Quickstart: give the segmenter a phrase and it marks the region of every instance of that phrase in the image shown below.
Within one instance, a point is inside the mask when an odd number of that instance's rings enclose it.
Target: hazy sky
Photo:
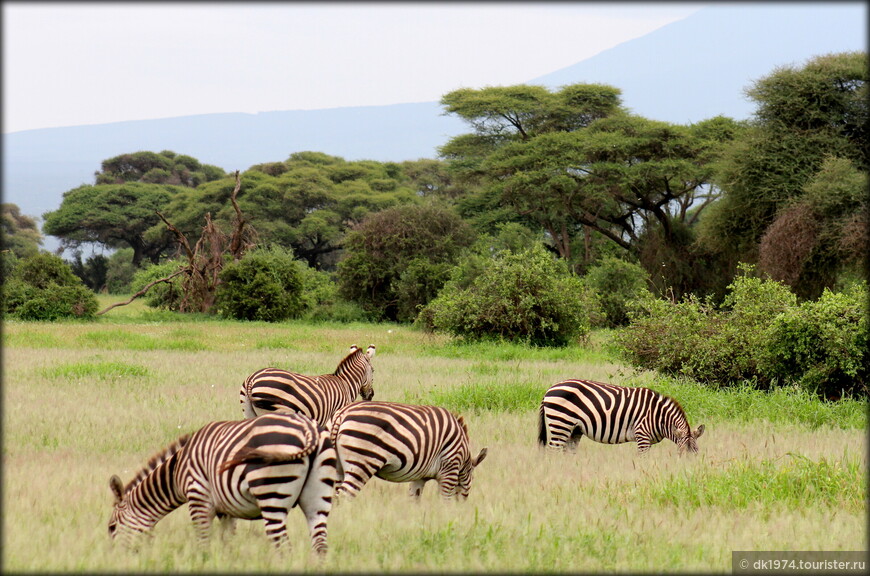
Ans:
[[[692,14],[704,4],[673,3],[499,2],[351,3],[63,3],[3,1],[3,133],[42,128],[225,112],[255,112],[436,101],[445,93],[458,88],[516,84],[558,70]]]

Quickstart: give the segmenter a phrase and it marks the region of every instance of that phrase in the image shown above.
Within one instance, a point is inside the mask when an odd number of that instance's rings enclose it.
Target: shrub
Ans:
[[[220,274],[221,283],[217,287],[215,307],[220,316],[237,319],[274,322],[299,317],[305,308],[302,298],[303,281],[291,250],[277,247],[254,249],[244,256],[240,261],[226,264]]]
[[[777,316],[765,333],[765,345],[759,362],[761,371],[769,378],[781,378],[796,382],[804,389],[832,398],[839,398],[844,392],[866,397],[870,391],[866,354],[868,342],[866,283],[852,286],[844,292],[836,293],[826,289],[817,301],[808,301]]]
[[[524,341],[534,345],[563,345],[585,337],[590,329],[586,305],[590,299],[580,280],[570,274],[565,263],[554,259],[540,244],[522,253],[503,252],[487,263],[481,273],[473,279],[469,287],[463,288],[451,280],[442,290],[437,297],[422,311],[419,322],[429,328],[469,339],[498,338],[514,341]]]
[[[56,320],[62,318],[94,318],[98,305],[95,294],[87,288],[60,257],[47,253],[40,253],[36,255],[18,260],[5,280],[3,288],[4,294],[3,302],[5,314],[25,320]]]
[[[753,268],[744,266],[741,274],[730,285],[722,306],[717,309],[707,300],[702,302],[690,295],[678,302],[649,298],[637,302],[630,314],[633,323],[615,335],[617,347],[628,362],[638,367],[657,370],[667,374],[684,375],[705,383],[728,386],[749,380],[764,388],[779,385],[796,385],[828,397],[839,397],[844,391],[867,396],[868,386],[865,351],[868,341],[866,321],[867,315],[866,284],[857,285],[842,293],[825,292],[819,300],[798,304],[795,296],[782,283],[752,277]]]
[[[182,276],[177,276],[170,281],[154,284],[143,297],[146,304],[150,307],[174,311],[178,311],[183,297],[181,285],[182,281]],[[158,264],[152,264],[143,269],[138,270],[133,276],[130,286],[130,291],[136,293],[152,282],[169,276],[185,265],[179,261],[171,260]]]
[[[418,306],[427,304],[437,293],[448,279],[448,270],[457,259],[463,248],[470,246],[474,240],[474,232],[452,209],[434,204],[407,204],[384,210],[369,215],[344,238],[345,258],[338,265],[338,283],[342,297],[359,305],[374,316],[386,320],[413,321],[418,313]]]
[[[302,300],[305,311],[304,319],[316,322],[338,322],[343,323],[371,321],[371,316],[356,303],[343,300],[338,293],[338,287],[330,273],[312,268],[303,262],[297,261],[299,271],[303,286],[302,295]]]
[[[631,302],[648,298],[651,294],[648,288],[648,273],[639,265],[611,256],[606,256],[598,263],[590,268],[584,277],[584,282],[596,295],[603,311],[601,319],[594,319],[593,325],[601,327],[615,328],[629,323],[628,309]]]

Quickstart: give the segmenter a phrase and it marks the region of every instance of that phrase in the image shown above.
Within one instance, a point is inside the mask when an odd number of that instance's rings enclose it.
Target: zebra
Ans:
[[[667,438],[677,444],[680,454],[685,452],[698,453],[697,439],[705,432],[703,424],[692,432],[683,409],[677,401],[648,388],[636,387],[623,387],[594,381],[570,379],[555,384],[548,389],[543,398],[539,411],[539,444],[555,448],[575,447],[584,434],[596,442],[614,444],[636,441],[638,454],[644,454],[651,446]]]
[[[360,395],[366,401],[374,397],[373,382],[373,368],[371,364],[376,348],[372,344],[364,353],[359,347],[354,345],[347,356],[339,363],[334,373],[318,376],[306,376],[275,368],[264,368],[250,375],[245,381],[240,391],[240,400],[245,418],[250,418],[267,413],[281,410],[301,413],[324,426],[337,409],[353,401]]]
[[[111,476],[109,485],[114,496],[114,506],[108,525],[109,536],[135,548],[137,534],[149,534],[154,524],[186,502],[201,545],[207,541],[213,517],[232,519],[265,519],[265,533],[279,549],[288,546],[286,523],[289,511],[298,504],[307,519],[312,551],[322,556],[327,552],[327,519],[331,510],[334,488],[341,479],[341,470],[328,431],[306,417],[291,413],[275,413],[247,420],[212,422],[193,433],[184,435],[151,458],[125,488],[117,475]]]
[[[434,479],[438,483],[440,495],[446,499],[459,497],[464,500],[468,497],[474,469],[483,461],[487,454],[487,448],[483,448],[475,458],[470,451],[467,425],[463,418],[441,407],[412,405],[389,402],[362,401],[348,405],[338,410],[333,417],[329,429],[345,478],[336,491],[336,498],[355,497],[372,475],[393,482],[410,482],[409,495],[418,500],[427,481]]]

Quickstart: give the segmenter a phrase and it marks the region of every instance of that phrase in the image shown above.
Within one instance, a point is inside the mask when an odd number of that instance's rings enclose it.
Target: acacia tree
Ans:
[[[164,232],[147,233],[159,220],[156,212],[164,208],[172,196],[179,193],[180,187],[132,182],[130,183],[92,186],[84,185],[64,193],[60,209],[44,213],[43,231],[47,234],[59,237],[64,248],[78,249],[83,243],[99,243],[109,248],[131,247],[133,251],[132,262],[137,268],[144,258],[154,263],[173,245],[172,235]]]
[[[463,160],[470,168],[465,173],[477,178],[489,198],[534,222],[546,231],[559,255],[570,261],[577,236],[584,235],[584,263],[590,262],[590,238],[593,231],[640,258],[649,272],[661,272],[661,252],[686,254],[690,236],[685,233],[717,193],[710,185],[711,163],[723,141],[733,138],[738,128],[734,121],[720,116],[692,126],[678,126],[626,114],[619,105],[618,90],[606,86],[573,85],[555,93],[524,87],[505,91],[514,97],[518,90],[525,98],[495,98],[492,88],[479,91],[490,98],[472,98],[473,90],[445,96],[449,111],[460,113],[475,129],[476,147],[466,148],[472,141],[466,135],[450,143],[442,150],[455,158],[469,152],[477,161]],[[682,275],[665,278],[678,291],[694,288],[695,278]],[[524,106],[508,112],[505,106],[517,100]],[[644,244],[656,243],[657,250],[644,250]]]

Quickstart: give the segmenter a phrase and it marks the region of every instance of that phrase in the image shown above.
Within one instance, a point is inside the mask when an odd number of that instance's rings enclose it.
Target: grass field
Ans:
[[[271,324],[182,319],[135,304],[113,310],[93,323],[5,323],[3,330],[3,572],[323,571],[339,572],[557,572],[652,571],[731,572],[731,550],[866,550],[867,410],[862,402],[822,403],[792,390],[766,394],[745,387],[723,392],[628,369],[609,352],[606,333],[595,334],[589,346],[546,351],[498,344],[463,345],[401,326],[365,324],[320,326],[297,323]],[[291,551],[277,555],[264,537],[262,522],[238,521],[235,535],[213,538],[207,550],[198,549],[185,506],[158,523],[152,539],[137,554],[110,545],[106,531],[112,500],[107,479],[117,473],[126,483],[157,449],[212,420],[239,419],[238,389],[245,376],[268,364],[310,374],[330,373],[351,344],[375,344],[375,399],[440,404],[466,415],[474,452],[487,445],[490,454],[476,473],[469,500],[461,503],[440,501],[435,484],[428,484],[419,503],[408,500],[407,486],[373,479],[356,500],[340,503],[329,518],[329,557],[320,563],[309,557],[304,517],[296,510],[290,519]],[[706,424],[697,457],[680,457],[669,440],[653,447],[646,457],[636,457],[634,444],[607,446],[582,440],[575,454],[550,453],[536,448],[536,405],[549,385],[569,376],[654,387],[679,399],[694,426]]]

